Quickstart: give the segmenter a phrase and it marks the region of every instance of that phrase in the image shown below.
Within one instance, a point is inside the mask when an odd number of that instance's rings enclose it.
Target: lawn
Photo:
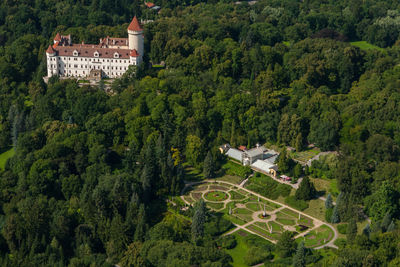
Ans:
[[[218,180],[230,182],[236,184],[240,184],[243,180],[243,178],[235,175],[225,175],[216,179]]]
[[[298,213],[287,208],[286,208],[282,210],[281,211],[281,212],[290,216],[297,219],[299,217],[299,213]]]
[[[313,148],[304,151],[298,152],[291,152],[290,155],[291,155],[293,159],[306,163],[309,160],[321,152],[320,151],[318,148]]]
[[[368,50],[373,49],[381,51],[385,51],[385,49],[374,45],[369,43],[366,41],[358,41],[354,42],[350,42],[351,44],[352,45],[358,47],[362,50]]]
[[[266,230],[259,227],[254,224],[252,224],[246,227],[246,229],[248,229],[253,232],[265,237],[271,240],[275,240],[279,239],[280,235],[279,233],[268,233],[270,232]]]
[[[240,177],[245,178],[250,174],[252,173],[252,171],[249,167],[245,167],[240,164],[235,163],[231,161],[227,161],[222,167],[226,174]]]
[[[228,198],[228,194],[224,192],[220,191],[208,191],[204,196],[205,199],[209,201],[223,201],[227,199]],[[202,193],[197,193],[198,194],[200,194],[200,198]],[[196,194],[196,193],[191,194],[193,195]]]
[[[252,219],[252,214],[253,212],[247,209],[243,208],[238,208],[233,211],[233,213],[234,215],[247,222],[251,221]]]
[[[283,211],[280,211],[276,213],[277,218],[282,219],[292,219],[292,221],[295,217],[292,216],[282,212]]]
[[[226,252],[232,257],[233,261],[233,266],[236,267],[248,267],[244,260],[249,250],[253,249],[254,245],[266,244],[270,244],[268,241],[256,235],[251,234],[243,230],[239,230],[233,234],[236,238],[237,244],[233,249],[227,249]]]
[[[247,221],[244,220],[239,217],[233,215],[225,214],[224,213],[224,218],[230,221],[234,224],[240,225],[244,225]]]
[[[319,199],[314,199],[309,201],[309,207],[303,211],[305,213],[320,220],[325,221],[325,210],[326,210],[325,206],[325,202]]]
[[[246,204],[246,208],[247,208],[253,211],[259,211],[261,210],[260,207],[259,203],[255,203],[251,202],[252,203],[248,203]]]
[[[232,190],[233,191],[229,191],[232,200],[241,200],[245,198],[247,197],[241,194],[236,191]]]
[[[239,231],[233,234],[236,238],[237,244],[233,249],[226,250],[227,253],[232,257],[233,261],[233,266],[238,267],[245,267],[249,266],[244,263],[244,258],[248,250],[250,249],[244,240],[244,237],[241,235],[248,235],[250,234],[242,230],[239,230]]]
[[[279,205],[264,199],[261,199],[261,202],[265,203],[266,205],[274,209],[280,208],[282,206],[280,205]]]
[[[268,223],[269,227],[272,227],[272,231],[275,232],[283,232],[283,227],[279,224],[275,223],[277,222],[271,221],[269,222]]]
[[[280,196],[287,196],[290,194],[292,187],[288,185],[279,183],[270,177],[259,173],[256,174],[256,175],[250,178],[246,184],[246,188],[259,194],[265,197],[272,199],[276,199]]]
[[[327,241],[333,238],[334,234],[332,230],[328,227],[329,226],[323,225],[318,228],[306,234],[305,239],[304,237],[306,247],[317,247],[323,244],[325,239],[325,241]]]
[[[304,216],[301,216],[300,220],[297,221],[298,224],[303,225],[308,227],[312,227],[314,226],[313,221],[312,219]]]
[[[12,148],[6,151],[1,154],[0,155],[0,169],[3,170],[4,170],[7,160],[13,156],[14,156],[15,152],[16,151]]]
[[[292,226],[296,224],[294,220],[287,219],[281,218],[277,218],[276,221],[284,225],[288,225]]]
[[[324,191],[324,196],[327,196],[327,194],[331,193],[333,197],[338,195],[339,193],[339,191],[337,187],[337,181],[336,179],[332,179],[314,178],[310,178],[310,181],[312,181],[315,187],[319,192]]]
[[[212,208],[210,209],[218,210],[223,208],[224,206],[224,204],[222,203],[216,203],[206,202],[207,207]]]

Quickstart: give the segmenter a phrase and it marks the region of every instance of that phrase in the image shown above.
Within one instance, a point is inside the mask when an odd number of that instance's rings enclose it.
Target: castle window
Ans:
[[[94,57],[99,57],[99,53],[97,51],[94,53]]]
[[[73,56],[78,56],[78,51],[76,50],[73,51]]]
[[[114,54],[114,58],[119,58],[119,55],[116,51]]]

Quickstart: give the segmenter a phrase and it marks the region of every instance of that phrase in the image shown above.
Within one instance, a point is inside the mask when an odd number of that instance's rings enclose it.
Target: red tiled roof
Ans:
[[[54,39],[54,41],[59,41],[57,42],[61,41],[61,37],[59,33],[57,33]]]
[[[247,150],[246,146],[245,146],[242,145],[237,148],[242,151],[243,151]]]
[[[131,50],[127,49],[102,48],[97,45],[88,45],[74,44],[70,46],[58,46],[56,50],[57,51],[59,56],[73,56],[73,53],[75,50],[78,51],[78,56],[81,57],[94,57],[94,53],[97,51],[99,54],[99,58],[114,58],[114,54],[117,52],[119,54],[119,58],[122,59],[128,59],[130,58]]]
[[[135,50],[137,49],[133,49],[132,51],[131,49],[130,56],[133,57],[138,57],[139,55],[137,51]]]
[[[155,6],[155,4],[151,2],[146,2],[145,5],[149,8],[151,8]]]
[[[107,37],[101,40],[100,45],[111,46],[127,46],[129,45],[128,38],[111,38],[107,36]]]
[[[46,53],[51,54],[55,53],[55,52],[52,46],[50,44],[48,48],[46,51]]]
[[[128,27],[128,30],[133,31],[140,31],[144,30],[140,27],[140,25],[136,16],[135,15]]]

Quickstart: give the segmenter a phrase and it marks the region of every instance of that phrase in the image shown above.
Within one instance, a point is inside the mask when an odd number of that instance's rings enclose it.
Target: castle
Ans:
[[[107,37],[100,40],[99,44],[72,44],[71,35],[63,36],[58,33],[55,37],[53,45],[50,45],[46,51],[47,61],[47,68],[48,78],[53,76],[66,77],[88,77],[100,79],[101,78],[115,78],[119,77],[125,73],[130,65],[139,65],[142,61],[144,50],[144,42],[143,31],[135,15],[127,29],[128,34],[128,38],[113,38]]]

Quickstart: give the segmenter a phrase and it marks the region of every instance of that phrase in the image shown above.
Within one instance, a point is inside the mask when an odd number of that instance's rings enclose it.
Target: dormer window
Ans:
[[[119,55],[116,51],[114,54],[114,58],[119,58]]]
[[[94,57],[99,57],[99,55],[98,51],[95,51],[94,53]]]
[[[73,51],[73,56],[78,56],[78,51],[76,50]]]

